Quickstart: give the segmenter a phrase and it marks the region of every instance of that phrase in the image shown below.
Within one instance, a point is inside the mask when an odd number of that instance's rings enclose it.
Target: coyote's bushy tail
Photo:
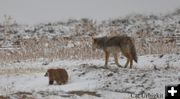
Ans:
[[[131,48],[130,51],[131,49],[131,54],[133,58],[136,63],[139,62],[136,60],[138,60],[136,52],[136,49],[134,44],[131,38],[130,43]]]

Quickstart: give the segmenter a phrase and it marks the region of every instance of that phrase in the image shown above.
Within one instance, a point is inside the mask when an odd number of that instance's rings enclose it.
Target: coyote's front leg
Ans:
[[[105,53],[105,63],[104,68],[108,68],[107,65],[108,65],[109,55],[110,53],[108,51],[104,51]]]
[[[115,64],[119,67],[123,67],[119,64],[118,59],[118,54],[116,53],[112,54],[114,55]]]

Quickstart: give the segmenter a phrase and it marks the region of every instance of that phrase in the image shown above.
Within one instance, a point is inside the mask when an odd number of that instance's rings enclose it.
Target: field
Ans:
[[[50,61],[47,59],[40,59],[37,61],[26,60],[26,61],[7,63],[1,63],[1,70],[0,81],[1,79],[0,87],[0,91],[1,95],[5,95],[4,99],[8,98],[27,99],[50,99],[48,98],[57,99],[68,99],[66,98],[75,99],[109,99],[109,98],[113,99],[117,99],[121,97],[121,99],[132,99],[131,95],[142,94],[142,93],[147,94],[149,93],[155,96],[150,97],[156,97],[155,94],[158,93],[160,98],[165,97],[164,96],[165,85],[172,84],[177,84],[180,82],[179,73],[180,68],[179,67],[180,62],[180,58],[179,54],[171,54],[169,55],[151,55],[139,56],[139,63],[135,65],[133,69],[123,68],[118,68],[111,59],[109,67],[111,69],[104,69],[100,67],[103,67],[104,61],[102,60],[56,60]],[[47,69],[52,67],[55,68],[59,67],[61,68],[65,68],[68,72],[70,76],[69,82],[65,85],[48,85],[48,78],[44,77],[44,75]],[[120,63],[124,64],[125,59],[121,59]]]
[[[60,22],[39,24],[34,26],[17,24],[18,23],[6,24],[1,24],[0,27],[0,70],[0,99],[133,99],[144,99],[144,97],[149,99],[160,99],[165,97],[165,86],[171,84],[180,84],[180,66],[179,68],[180,60],[180,48],[177,36],[180,32],[180,12],[177,10],[176,12],[162,16],[148,15],[150,16],[140,15],[134,15],[116,19],[106,20],[99,23],[90,19],[79,19],[81,20],[71,19]],[[134,63],[133,69],[125,68],[118,68],[114,63],[114,59],[110,58],[108,69],[101,68],[104,66],[104,53],[100,50],[92,51],[92,37],[111,36],[116,36],[118,35],[127,35],[133,38],[136,48],[138,56],[138,63]],[[43,76],[48,68],[65,68],[70,76],[68,83],[65,85],[48,85],[48,78]],[[121,54],[119,57],[120,64],[124,65],[127,59]],[[140,95],[146,95],[143,97]]]

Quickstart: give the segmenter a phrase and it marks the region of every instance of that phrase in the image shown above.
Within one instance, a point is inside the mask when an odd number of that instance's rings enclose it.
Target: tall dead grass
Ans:
[[[94,51],[92,50],[91,45],[92,40],[91,37],[58,37],[50,39],[46,37],[42,37],[38,39],[32,38],[26,39],[22,39],[20,40],[20,44],[18,49],[1,49],[0,52],[0,60],[3,61],[22,60],[30,59],[35,60],[40,58],[59,59],[82,59],[80,60],[87,59],[98,59],[103,57],[103,52],[98,50]],[[155,38],[152,40],[147,40],[144,38],[134,38],[136,48],[137,52],[138,55],[153,54],[159,54],[178,53],[180,49],[176,44],[175,42],[165,42],[165,39]]]

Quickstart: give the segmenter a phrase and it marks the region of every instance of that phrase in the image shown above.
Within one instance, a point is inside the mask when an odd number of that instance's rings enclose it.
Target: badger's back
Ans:
[[[64,69],[58,68],[57,71],[59,73],[56,73],[60,76],[58,77],[63,84],[67,83],[68,79],[68,74],[66,70]]]

